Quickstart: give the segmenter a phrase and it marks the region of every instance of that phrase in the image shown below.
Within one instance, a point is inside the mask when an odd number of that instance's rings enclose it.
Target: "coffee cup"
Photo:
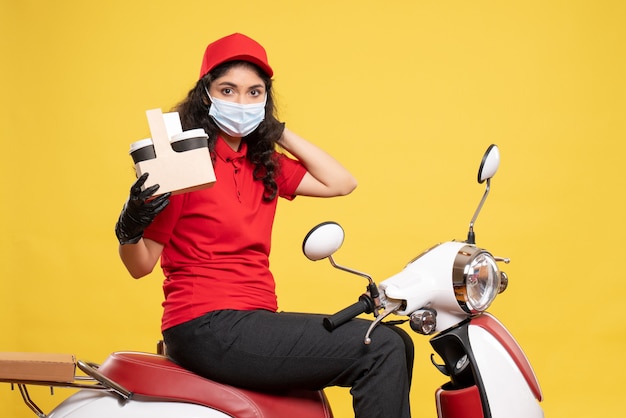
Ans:
[[[208,147],[208,136],[202,128],[185,131],[172,136],[170,142],[173,150],[177,152],[182,152],[205,147]]]
[[[147,138],[134,142],[130,145],[130,149],[129,153],[131,156],[135,164],[144,161],[156,158],[156,155],[153,142],[151,138]]]

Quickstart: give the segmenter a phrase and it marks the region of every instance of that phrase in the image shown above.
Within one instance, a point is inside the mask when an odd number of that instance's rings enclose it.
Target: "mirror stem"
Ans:
[[[328,257],[328,258],[332,266],[340,270],[355,274],[356,275],[366,278],[370,283],[371,284],[373,283],[373,279],[368,275],[366,274],[350,268],[342,266],[336,263],[332,255]]]
[[[486,189],[484,194],[478,206],[470,223],[468,235],[467,243],[471,244],[475,244],[475,234],[473,228],[476,220],[490,191],[490,186],[491,178],[486,179]]]
[[[367,279],[369,283],[367,288],[371,298],[374,302],[375,309],[374,310],[374,315],[378,317],[378,309],[381,307],[380,302],[378,288],[377,286],[371,277],[365,273],[346,267],[339,265],[335,261],[331,254],[328,258],[332,266],[340,270],[344,271],[363,277]]]

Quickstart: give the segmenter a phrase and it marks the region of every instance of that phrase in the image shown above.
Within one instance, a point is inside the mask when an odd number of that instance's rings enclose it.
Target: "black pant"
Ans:
[[[169,356],[180,365],[200,375],[230,385],[260,390],[299,388],[315,390],[330,386],[351,387],[356,418],[410,418],[409,392],[413,361],[413,343],[409,336],[398,327],[379,325],[373,332],[371,345],[364,345],[363,340],[370,321],[355,319],[330,332],[323,328],[321,315],[293,313],[276,313],[262,310],[248,311],[225,310],[213,312],[183,324],[168,329],[163,332]]]

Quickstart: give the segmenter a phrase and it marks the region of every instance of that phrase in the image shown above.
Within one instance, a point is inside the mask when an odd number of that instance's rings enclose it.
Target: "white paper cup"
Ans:
[[[147,138],[134,142],[131,144],[129,153],[131,156],[135,164],[139,163],[139,162],[156,158],[156,155],[152,139],[150,138]]]

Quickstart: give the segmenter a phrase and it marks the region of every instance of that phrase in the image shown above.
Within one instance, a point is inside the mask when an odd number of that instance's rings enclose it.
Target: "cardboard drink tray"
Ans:
[[[209,151],[206,147],[180,152],[174,151],[170,144],[170,137],[183,132],[178,114],[174,112],[176,119],[168,118],[169,126],[166,126],[166,121],[160,108],[146,111],[155,152],[157,158],[138,162],[135,166],[137,177],[147,172],[149,175],[143,188],[156,184],[160,186],[155,195],[171,192],[174,194],[197,190],[212,186],[216,180]]]

